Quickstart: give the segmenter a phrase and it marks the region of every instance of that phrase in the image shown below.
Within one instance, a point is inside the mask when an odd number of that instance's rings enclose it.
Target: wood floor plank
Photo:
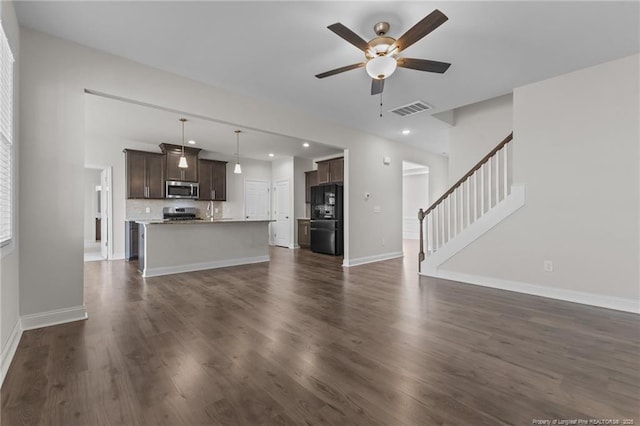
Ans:
[[[90,262],[85,264],[85,301],[90,320],[25,332],[0,392],[2,425],[216,425],[303,424],[316,425],[531,424],[533,419],[633,419],[640,423],[640,319],[637,315],[418,276],[414,246],[407,246],[406,258],[343,269],[341,259],[300,250],[271,248],[271,262],[145,279],[139,276],[134,261]]]

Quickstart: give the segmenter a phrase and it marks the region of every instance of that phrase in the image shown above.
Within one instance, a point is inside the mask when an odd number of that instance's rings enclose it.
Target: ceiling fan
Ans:
[[[452,64],[430,60],[399,57],[407,48],[433,31],[449,19],[437,8],[401,36],[397,40],[386,35],[390,27],[388,22],[379,22],[374,27],[376,37],[367,42],[341,23],[336,23],[326,27],[365,53],[365,61],[331,70],[315,76],[320,79],[358,68],[364,67],[372,79],[371,96],[382,93],[384,86],[384,80],[392,74],[398,66],[415,70],[438,73],[444,73]]]

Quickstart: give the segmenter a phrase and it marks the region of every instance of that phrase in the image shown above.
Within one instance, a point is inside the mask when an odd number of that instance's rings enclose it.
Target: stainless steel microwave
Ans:
[[[165,198],[180,198],[197,199],[199,196],[199,184],[194,182],[167,181],[166,180],[166,185]]]

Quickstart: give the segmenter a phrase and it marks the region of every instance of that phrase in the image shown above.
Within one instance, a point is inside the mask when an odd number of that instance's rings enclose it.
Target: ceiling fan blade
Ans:
[[[439,73],[443,73],[447,71],[451,64],[447,63],[429,60],[409,58],[399,58],[397,61],[397,65],[400,67],[430,72]]]
[[[397,47],[401,52],[430,33],[448,20],[447,16],[437,9],[431,13],[416,24],[397,39],[392,48]]]
[[[370,48],[369,44],[363,39],[347,27],[340,23],[336,23],[326,27],[330,30],[359,49],[365,52]]]
[[[344,72],[362,67],[366,64],[363,62],[346,66],[342,67],[322,73],[316,75],[316,77],[320,79],[338,74]]]
[[[379,94],[383,92],[384,84],[384,79],[372,79],[371,91],[371,95],[375,95]]]

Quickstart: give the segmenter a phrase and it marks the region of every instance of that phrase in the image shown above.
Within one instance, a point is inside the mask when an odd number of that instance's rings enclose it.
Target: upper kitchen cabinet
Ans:
[[[318,167],[317,172],[317,184],[334,183],[339,183],[343,182],[344,178],[344,157],[317,162]]]
[[[125,149],[126,165],[127,198],[136,198],[159,199],[164,198],[164,155],[155,153]]]
[[[314,186],[318,185],[318,172],[319,171],[315,170],[305,172],[305,203],[311,203],[311,194],[310,190],[311,186]]]
[[[179,161],[182,154],[182,147],[178,145],[167,144],[163,143],[160,147],[165,155],[165,162],[166,166],[165,175],[165,179],[173,181],[194,182],[198,182],[198,170],[199,166],[198,161],[198,154],[201,150],[196,148],[184,147],[184,153],[188,166],[187,168],[182,168],[178,167]]]
[[[198,180],[200,193],[199,200],[226,201],[226,162],[211,160],[199,160],[199,178]]]

